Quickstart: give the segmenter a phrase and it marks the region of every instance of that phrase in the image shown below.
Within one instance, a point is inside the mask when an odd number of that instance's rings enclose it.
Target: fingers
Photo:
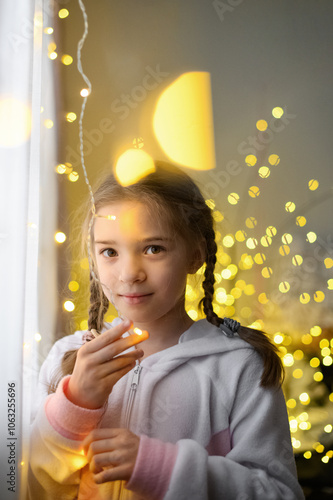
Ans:
[[[99,350],[113,342],[121,337],[124,333],[130,329],[132,322],[126,319],[119,324],[108,330],[93,340],[93,342],[89,342],[85,344],[87,352],[94,352]]]

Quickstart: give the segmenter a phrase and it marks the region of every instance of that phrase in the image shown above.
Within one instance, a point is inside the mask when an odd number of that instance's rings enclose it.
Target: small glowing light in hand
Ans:
[[[136,328],[133,329],[134,333],[136,333],[138,335],[142,335],[143,333],[143,331],[136,327]]]

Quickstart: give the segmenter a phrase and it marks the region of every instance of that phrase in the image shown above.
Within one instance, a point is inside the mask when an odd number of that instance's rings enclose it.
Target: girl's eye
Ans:
[[[101,252],[102,255],[106,257],[115,257],[117,254],[115,250],[111,248],[107,249],[106,249]]]
[[[146,253],[154,255],[159,253],[164,249],[160,246],[156,245],[152,245],[148,247]]]

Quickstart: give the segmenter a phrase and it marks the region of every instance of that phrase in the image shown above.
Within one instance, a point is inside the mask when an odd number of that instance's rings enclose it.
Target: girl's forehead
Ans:
[[[134,233],[139,235],[143,232],[149,232],[169,233],[168,225],[165,216],[143,203],[135,201],[121,201],[105,205],[97,210],[94,228],[95,234],[101,232],[118,231],[127,233],[128,232]]]

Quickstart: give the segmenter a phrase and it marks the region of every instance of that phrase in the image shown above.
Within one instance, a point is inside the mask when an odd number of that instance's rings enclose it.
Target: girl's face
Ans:
[[[99,278],[102,284],[105,295],[114,304],[121,315],[133,321],[134,325],[141,326],[148,330],[162,322],[180,320],[187,316],[184,307],[184,299],[187,273],[191,272],[191,260],[183,240],[173,232],[158,218],[154,218],[151,213],[143,203],[131,201],[121,201],[105,206],[98,211],[99,217],[95,218],[94,233],[94,248]]]

